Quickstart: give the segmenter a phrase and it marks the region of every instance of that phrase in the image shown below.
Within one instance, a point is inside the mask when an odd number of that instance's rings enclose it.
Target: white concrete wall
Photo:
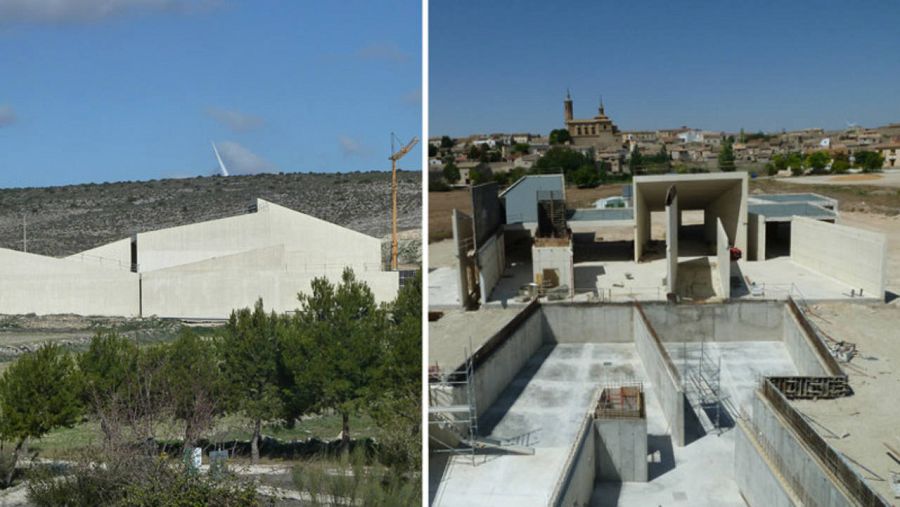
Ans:
[[[678,239],[678,229],[680,221],[680,210],[678,206],[678,199],[676,194],[673,200],[666,208],[666,249],[667,271],[667,282],[668,292],[673,293],[676,291],[677,283],[678,259],[679,254]]]
[[[733,186],[713,201],[705,210],[705,221],[708,227],[712,227],[716,220],[720,218],[729,242],[743,252],[747,250],[748,192],[748,181],[745,177],[740,183]]]
[[[595,473],[596,467],[595,463],[596,435],[589,415],[584,419],[574,446],[573,458],[568,469],[563,471],[564,477],[559,495],[551,499],[549,504],[555,507],[588,506],[592,498],[596,480]]]
[[[793,507],[802,505],[799,499],[795,497],[787,484],[773,472],[771,463],[767,459],[762,448],[749,429],[739,419],[735,428],[735,479],[742,495],[749,507]]]
[[[721,220],[717,218],[717,241],[716,246],[718,270],[720,285],[720,297],[726,300],[730,298],[731,286],[730,280],[731,268],[731,262],[729,248],[729,241]]]
[[[494,350],[484,363],[478,366],[474,375],[474,381],[476,404],[476,411],[479,417],[491,406],[516,375],[544,343],[541,311],[537,310],[518,326],[500,347]]]
[[[643,418],[622,419],[597,419],[593,421],[596,432],[597,465],[596,476],[599,481],[626,482],[648,482],[648,459],[647,420]]]
[[[571,240],[567,246],[532,246],[532,270],[533,274],[532,279],[535,283],[543,279],[543,271],[546,269],[556,270],[559,275],[559,286],[567,286],[569,296],[574,295],[574,269],[572,243]]]
[[[143,315],[173,318],[227,318],[234,309],[250,307],[261,297],[266,309],[280,312],[296,310],[299,306],[298,293],[310,293],[312,279],[324,276],[334,283],[339,283],[344,269],[336,268],[319,271],[303,271],[294,264],[299,254],[285,251],[285,246],[276,246],[206,260],[179,266],[142,273],[142,297]],[[355,272],[358,279],[368,284],[378,302],[386,302],[395,299],[399,284],[398,272]]]
[[[99,246],[92,249],[77,253],[66,257],[67,259],[79,261],[93,264],[107,268],[131,271],[131,238],[126,238],[117,241]]]
[[[501,278],[505,269],[505,246],[503,241],[502,234],[492,236],[485,244],[479,248],[476,254],[476,260],[479,270],[479,285],[481,293],[481,300],[482,304],[487,302],[494,288]]]
[[[545,342],[552,343],[631,343],[634,339],[634,307],[630,304],[546,304],[541,307],[544,318],[544,328]]]
[[[831,375],[825,363],[810,340],[815,338],[807,336],[803,329],[788,306],[784,304],[783,313],[783,341],[799,375],[804,376],[823,377]]]
[[[289,251],[303,253],[306,257],[306,264],[321,269],[352,265],[356,271],[378,271],[381,266],[381,247],[380,240],[259,199],[258,212],[137,234],[138,263],[142,272],[146,272],[204,260],[209,258],[237,253],[283,244]]]
[[[662,346],[658,344],[651,334],[650,328],[637,309],[634,313],[634,338],[635,348],[640,358],[670,427],[672,441],[678,446],[685,446],[684,414],[685,406],[685,397],[678,374],[670,364],[671,360],[667,362],[668,354]]]
[[[135,317],[139,314],[139,294],[138,275],[122,269],[110,269],[90,263],[67,259],[60,259],[0,248],[0,314],[69,314]]]
[[[782,339],[784,322],[784,303],[769,301],[732,301],[728,303],[694,305],[642,304],[645,313],[663,342],[695,342],[702,340],[721,342],[750,341],[778,341]]]
[[[634,259],[636,262],[641,259],[645,246],[649,241],[651,237],[651,214],[647,206],[643,193],[639,192],[637,186],[633,184],[634,212],[634,226],[635,230],[634,237],[634,249],[635,247]]]
[[[750,261],[762,261],[766,259],[766,216],[755,214],[748,214],[748,244],[747,248],[746,259]]]
[[[761,433],[760,437],[765,439],[770,450],[776,453],[783,466],[779,472],[788,476],[787,482],[801,485],[805,491],[797,496],[807,496],[811,502],[807,504],[822,507],[848,507],[855,505],[832,480],[819,463],[808,451],[795,435],[758,392],[753,401],[752,421]]]
[[[793,262],[845,283],[856,289],[864,289],[864,296],[883,299],[885,294],[885,285],[887,266],[887,242],[884,234],[867,231],[842,225],[832,224],[802,217],[794,217],[791,226],[790,258]]]

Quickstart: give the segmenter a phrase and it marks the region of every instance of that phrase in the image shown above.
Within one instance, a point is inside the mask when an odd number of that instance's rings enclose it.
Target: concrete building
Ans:
[[[549,175],[530,175],[522,177],[499,194],[504,205],[507,225],[520,224],[526,228],[533,228],[537,225],[538,216],[537,205],[539,192],[556,192],[561,194],[565,200],[565,185],[564,176],[560,174],[551,174]]]
[[[526,300],[534,292],[573,301],[726,301],[732,299],[784,298],[799,293],[812,300],[884,300],[887,259],[885,236],[838,225],[837,201],[813,193],[749,195],[747,172],[703,174],[672,174],[635,177],[629,188],[632,207],[568,209],[561,175],[523,178],[498,197],[506,213],[491,237],[505,247],[479,249],[478,260],[436,270],[429,286],[433,301],[452,307],[473,308]],[[472,266],[489,266],[489,277],[482,277],[477,292],[470,285],[454,288],[455,280],[475,280],[464,272]],[[541,234],[542,201],[551,200],[554,225]],[[488,207],[474,205],[471,221],[495,223],[495,213],[483,216]],[[471,252],[472,237],[455,236],[458,252]],[[460,297],[454,305],[439,294],[480,294],[481,298]],[[480,190],[481,200],[486,202],[486,188]]]
[[[282,312],[297,309],[297,294],[309,291],[312,279],[323,276],[337,282],[345,268],[352,268],[358,279],[367,283],[378,301],[389,301],[395,297],[399,284],[398,273],[383,270],[380,240],[286,208],[259,198],[251,212],[242,215],[142,233],[60,259],[5,250],[0,253],[6,260],[0,270],[0,314],[34,313],[41,314],[66,313],[136,317],[154,315],[166,318],[227,318],[233,309],[251,306],[260,297],[267,308]]]

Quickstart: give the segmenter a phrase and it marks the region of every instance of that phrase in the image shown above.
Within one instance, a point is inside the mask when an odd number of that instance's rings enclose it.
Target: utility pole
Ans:
[[[27,252],[27,223],[26,216],[23,212],[23,250],[26,254]]]
[[[396,163],[412,149],[418,141],[418,137],[413,137],[411,141],[399,150],[394,153],[394,141],[397,137],[391,132],[391,154],[390,159],[392,163],[392,239],[391,262],[391,270],[398,270],[398,247],[397,224],[397,217],[398,213],[397,206],[397,195],[398,191]]]

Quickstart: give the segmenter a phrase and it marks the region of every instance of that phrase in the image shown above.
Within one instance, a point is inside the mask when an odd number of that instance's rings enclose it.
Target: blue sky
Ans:
[[[601,93],[608,113],[621,129],[657,129],[684,125],[719,130],[777,131],[811,127],[844,128],[849,121],[871,127],[900,121],[900,1],[666,1],[604,2],[583,0],[563,2],[537,1],[482,2],[461,0],[430,2],[429,135],[463,135],[472,133],[524,131],[546,133],[562,124],[563,100],[567,87],[571,88],[576,117],[594,117]]]
[[[416,0],[342,0],[338,2],[205,0],[0,0],[0,187],[42,186],[82,182],[137,180],[212,174],[217,165],[209,141],[215,141],[231,172],[389,170],[390,131],[405,140],[421,134],[421,4]],[[401,168],[416,169],[422,164],[418,147],[401,162]]]

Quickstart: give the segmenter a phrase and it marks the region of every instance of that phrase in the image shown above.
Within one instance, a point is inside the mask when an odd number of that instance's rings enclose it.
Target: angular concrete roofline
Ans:
[[[692,174],[671,174],[635,176],[632,181],[636,184],[639,183],[670,182],[716,180],[749,180],[749,175],[745,172],[739,171],[737,172],[702,173]]]
[[[522,177],[498,194],[498,197],[504,197],[507,193],[513,189],[522,182],[528,178],[559,178],[561,181],[561,185],[563,189],[563,193],[565,196],[565,180],[563,174],[547,174],[543,175],[526,175]]]

